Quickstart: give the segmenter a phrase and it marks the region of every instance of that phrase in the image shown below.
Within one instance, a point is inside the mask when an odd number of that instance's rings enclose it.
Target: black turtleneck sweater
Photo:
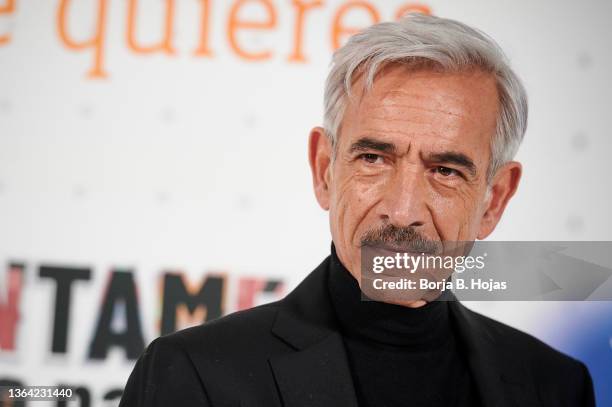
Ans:
[[[329,276],[329,290],[347,352],[357,396],[360,407],[475,407],[480,405],[470,373],[452,329],[447,301],[435,301],[418,308],[413,308],[373,301],[362,301],[361,292],[357,281],[341,263],[332,244],[331,270]]]

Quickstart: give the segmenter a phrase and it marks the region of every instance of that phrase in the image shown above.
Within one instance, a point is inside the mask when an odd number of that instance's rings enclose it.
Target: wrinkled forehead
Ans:
[[[351,92],[342,122],[339,140],[342,144],[343,136],[347,138],[361,137],[365,134],[386,138],[398,143],[413,141],[417,139],[434,143],[463,145],[467,148],[476,148],[483,151],[488,149],[496,128],[499,106],[496,81],[493,75],[479,70],[470,70],[451,72],[425,68],[417,69],[396,64],[382,68],[374,79],[372,88],[366,88],[364,73],[359,74],[353,82]]]

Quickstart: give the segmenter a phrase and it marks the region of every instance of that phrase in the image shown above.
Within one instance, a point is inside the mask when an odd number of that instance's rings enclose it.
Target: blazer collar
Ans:
[[[270,364],[286,407],[305,406],[336,406],[357,407],[357,401],[342,337],[339,333],[327,287],[330,257],[328,257],[290,293],[280,303],[280,307],[272,327],[272,333],[297,351],[271,358]],[[450,305],[453,328],[458,335],[483,406],[490,407],[538,406],[537,396],[528,372],[517,357],[507,354],[497,341],[491,325],[484,322],[484,318],[466,308],[458,301],[451,301]]]

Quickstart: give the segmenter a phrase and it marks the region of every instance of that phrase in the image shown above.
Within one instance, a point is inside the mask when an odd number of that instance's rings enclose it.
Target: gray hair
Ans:
[[[353,76],[357,71],[364,73],[364,86],[366,90],[372,88],[375,75],[386,64],[399,63],[417,68],[430,66],[447,71],[457,71],[466,69],[479,69],[495,76],[499,96],[500,110],[491,144],[491,160],[487,173],[489,181],[503,164],[513,159],[526,131],[528,110],[526,92],[520,80],[510,67],[506,57],[495,41],[484,33],[455,20],[420,14],[410,14],[395,22],[386,22],[373,25],[350,38],[348,42],[334,53],[331,70],[327,78],[324,99],[324,128],[335,149],[342,120],[351,91]]]

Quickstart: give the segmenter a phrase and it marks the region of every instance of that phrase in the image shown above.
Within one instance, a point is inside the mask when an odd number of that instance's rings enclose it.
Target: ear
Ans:
[[[324,129],[320,127],[316,127],[311,130],[309,138],[309,161],[312,175],[314,191],[320,206],[325,210],[329,210],[330,194],[330,178],[332,151],[331,142],[325,133]]]
[[[501,218],[506,206],[516,191],[518,187],[522,172],[522,167],[520,163],[512,161],[507,163],[499,169],[492,180],[484,214],[483,214],[477,239],[483,239],[492,233]]]

